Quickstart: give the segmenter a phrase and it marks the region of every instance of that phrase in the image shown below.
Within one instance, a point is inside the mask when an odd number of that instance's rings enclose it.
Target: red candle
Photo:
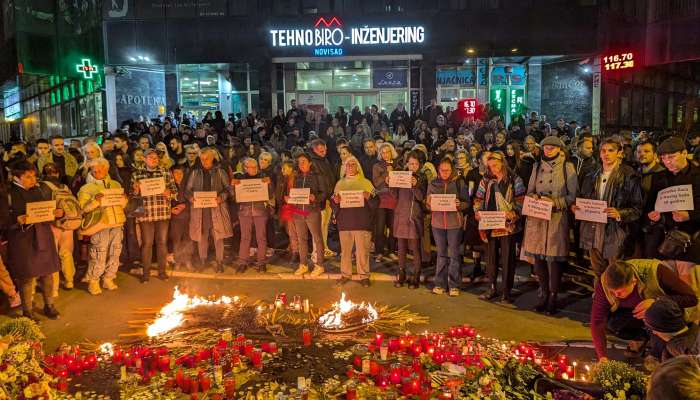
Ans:
[[[357,396],[356,388],[355,384],[351,382],[346,388],[346,400],[356,400]]]
[[[233,378],[229,378],[224,380],[224,388],[227,399],[234,399],[235,397],[235,381]]]
[[[208,392],[211,387],[211,380],[208,376],[204,375],[202,375],[199,380],[200,385],[201,387],[201,391],[205,393]]]
[[[199,380],[196,378],[190,380],[190,393],[195,393],[199,392]]]
[[[163,356],[159,358],[159,368],[161,372],[165,372],[169,371],[170,367],[170,357],[168,356]]]
[[[254,349],[252,355],[251,359],[252,363],[255,368],[261,368],[262,366],[262,351],[259,349]]]
[[[311,344],[311,332],[308,328],[304,328],[302,333],[303,341],[304,346],[310,346]]]
[[[377,333],[375,337],[375,346],[381,346],[381,344],[383,340],[383,335],[381,333]]]
[[[370,362],[370,375],[375,376],[379,374],[379,365],[376,361],[372,360]]]
[[[269,345],[269,353],[272,354],[276,354],[278,350],[277,343],[275,342],[270,342]]]
[[[67,379],[65,378],[60,378],[57,384],[57,390],[63,392],[67,392],[68,390],[68,386]]]
[[[246,357],[251,358],[253,351],[254,348],[252,340],[246,340],[244,348],[244,353]]]

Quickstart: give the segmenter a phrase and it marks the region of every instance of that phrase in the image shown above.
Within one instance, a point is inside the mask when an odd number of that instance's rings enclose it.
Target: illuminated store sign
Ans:
[[[313,56],[344,56],[344,45],[360,46],[369,45],[388,45],[419,44],[425,41],[425,31],[423,26],[370,26],[344,27],[340,19],[336,17],[328,19],[320,17],[311,29],[275,29],[269,30],[272,47],[280,48],[299,47],[313,47]]]
[[[635,54],[632,52],[625,52],[621,53],[617,53],[605,55],[601,57],[603,68],[606,71],[612,71],[617,70],[630,69],[635,67]]]

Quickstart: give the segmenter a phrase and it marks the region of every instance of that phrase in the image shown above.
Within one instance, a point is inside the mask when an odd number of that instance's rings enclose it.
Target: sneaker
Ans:
[[[433,295],[434,294],[441,295],[445,293],[445,290],[442,288],[438,286],[434,287],[432,290]]]
[[[456,288],[453,288],[449,290],[449,296],[452,297],[456,297],[460,295],[460,290]]]
[[[50,319],[54,320],[59,318],[60,314],[53,304],[49,304],[51,305],[45,305],[43,311],[44,311],[44,315],[48,317]]]
[[[17,293],[16,293],[9,298],[10,306],[11,308],[15,308],[19,307],[22,303],[21,296]]]
[[[169,277],[165,271],[161,271],[163,272],[159,272],[158,277],[159,279],[163,281],[167,281],[169,278]]]
[[[360,280],[360,284],[364,287],[370,287],[370,282],[369,278],[365,278],[365,279]]]
[[[23,310],[22,316],[31,320],[38,323],[39,322],[39,318],[37,316],[33,311]]]
[[[110,291],[118,289],[118,286],[115,284],[113,279],[111,278],[104,278],[103,281],[103,288]]]
[[[266,253],[266,257],[268,258],[270,258],[275,255],[274,254],[275,250],[272,248],[267,248]]]
[[[73,281],[71,280],[69,281],[65,281],[63,285],[63,288],[68,291],[72,290],[74,287]]]
[[[342,277],[336,281],[336,285],[341,286],[342,286],[351,281],[351,279],[352,278],[343,276],[344,277]]]
[[[260,264],[256,266],[256,268],[258,273],[266,273],[267,271],[267,265],[265,264]]]
[[[301,276],[309,272],[309,269],[307,265],[305,264],[300,264],[298,268],[294,273],[294,275],[299,276]]]
[[[93,281],[89,281],[88,290],[88,292],[92,295],[100,295],[102,292],[100,285],[98,280],[91,280]]]
[[[319,276],[325,272],[325,268],[319,265],[315,265],[314,268],[310,274],[310,276],[315,277]]]
[[[330,249],[325,249],[324,254],[325,257],[328,258],[336,257],[337,255],[338,254]]]

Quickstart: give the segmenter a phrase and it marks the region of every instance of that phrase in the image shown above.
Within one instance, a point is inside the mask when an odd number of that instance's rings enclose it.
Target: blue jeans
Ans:
[[[445,289],[459,289],[462,283],[461,264],[461,254],[460,250],[462,233],[462,229],[442,229],[433,227],[432,230],[437,250],[437,263],[434,281],[435,286]]]

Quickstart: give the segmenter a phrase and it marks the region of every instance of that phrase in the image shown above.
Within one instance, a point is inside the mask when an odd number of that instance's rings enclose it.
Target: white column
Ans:
[[[113,132],[118,128],[119,128],[117,118],[116,100],[115,71],[113,67],[104,66],[105,88],[105,105],[107,121],[107,127],[108,131]]]

